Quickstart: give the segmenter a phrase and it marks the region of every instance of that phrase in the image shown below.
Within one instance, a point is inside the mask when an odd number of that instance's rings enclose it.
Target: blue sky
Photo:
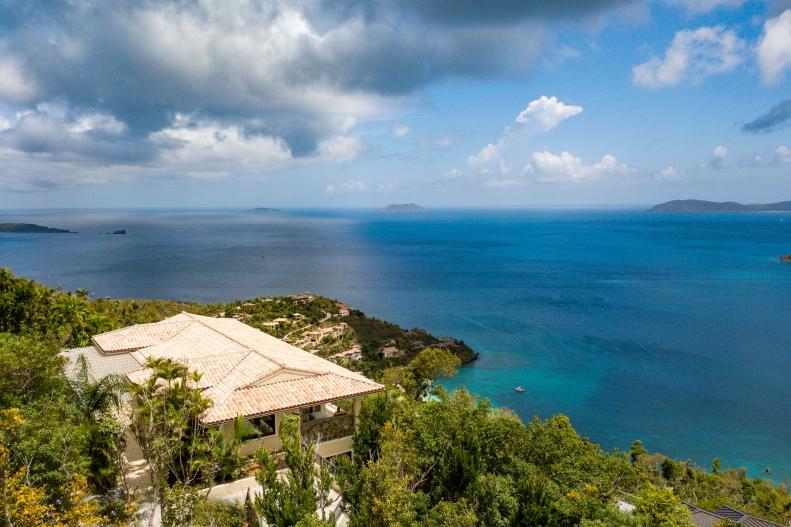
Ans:
[[[373,206],[411,201],[430,206],[550,207],[643,205],[678,198],[763,202],[791,199],[791,1],[698,0],[561,2],[337,1],[251,2],[77,2],[0,3],[0,208],[91,207]]]

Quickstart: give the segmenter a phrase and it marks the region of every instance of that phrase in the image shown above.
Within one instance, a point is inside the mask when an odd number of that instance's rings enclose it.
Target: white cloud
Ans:
[[[515,122],[520,124],[535,125],[538,130],[546,131],[555,128],[563,121],[581,113],[584,109],[580,106],[568,105],[558,100],[556,96],[548,97],[543,95],[538,99],[531,101],[526,108],[517,115]]]
[[[318,158],[328,161],[345,162],[351,161],[357,158],[364,149],[365,146],[362,140],[356,137],[344,136],[335,136],[330,138],[323,140],[318,144]]]
[[[330,184],[326,186],[325,191],[330,194],[341,192],[349,193],[354,192],[361,192],[367,190],[367,185],[364,181],[352,179],[340,184]]]
[[[686,176],[683,170],[677,168],[673,166],[668,166],[660,171],[657,176],[657,179],[664,181],[670,181],[682,179]]]
[[[581,182],[599,180],[613,175],[630,173],[634,171],[631,167],[618,161],[613,155],[607,154],[603,156],[599,162],[589,165],[585,164],[582,159],[563,150],[558,156],[549,151],[533,152],[531,163],[525,167],[525,173],[534,176],[536,181],[546,183]]]
[[[499,155],[498,147],[490,143],[484,147],[476,154],[467,159],[469,165],[477,167],[485,165],[497,158]]]
[[[0,100],[7,100],[21,102],[29,100],[37,94],[38,89],[36,84],[25,72],[20,61],[12,56],[6,54],[0,48]]]
[[[0,117],[0,132],[4,130],[10,129],[12,126],[10,122],[6,119],[2,117]]]
[[[453,138],[451,136],[447,135],[436,140],[436,144],[442,148],[446,148],[450,146],[453,142]]]
[[[245,135],[241,127],[234,125],[223,125],[213,122],[194,122],[189,116],[177,115],[171,126],[150,135],[151,142],[162,147],[161,157],[170,163],[185,164],[204,164],[232,162],[237,165],[256,164],[264,171],[283,167],[292,157],[287,145],[277,137]]]
[[[784,145],[780,145],[772,152],[760,154],[755,156],[754,161],[756,165],[763,166],[774,166],[791,163],[791,149],[790,149]]]
[[[693,30],[681,30],[676,33],[670,46],[666,51],[663,58],[653,57],[645,63],[633,67],[633,81],[635,85],[652,88],[682,84],[697,84],[710,75],[723,74],[734,70],[744,59],[745,42],[733,31],[720,26],[704,27]]]
[[[726,157],[728,154],[728,149],[723,145],[718,145],[712,150],[711,157],[708,163],[701,164],[700,168],[704,170],[720,170],[723,166],[725,162]]]
[[[729,9],[737,8],[743,5],[746,0],[665,0],[665,3],[683,8],[686,13],[692,15],[696,15],[710,12],[711,11],[722,8]]]
[[[111,115],[94,112],[88,114],[82,115],[75,120],[69,127],[70,132],[82,133],[92,131],[99,131],[110,134],[117,135],[123,133],[126,129],[126,125]]]
[[[456,168],[453,168],[447,172],[443,175],[443,179],[448,180],[453,180],[461,178],[465,176],[464,172]]]
[[[397,139],[403,138],[411,130],[408,126],[401,124],[396,124],[393,128],[393,136]]]
[[[767,84],[775,84],[780,81],[784,73],[791,65],[791,8],[774,18],[767,20],[764,25],[763,34],[757,46],[757,57],[762,81]]]

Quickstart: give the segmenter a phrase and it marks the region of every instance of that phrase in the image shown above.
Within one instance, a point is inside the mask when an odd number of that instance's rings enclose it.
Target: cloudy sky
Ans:
[[[0,0],[0,207],[376,206],[408,200],[435,206],[559,206],[640,205],[681,197],[758,202],[791,198],[791,1],[661,0],[650,3],[609,0],[565,1],[381,0],[273,1],[227,0],[143,2],[73,0],[30,2]]]

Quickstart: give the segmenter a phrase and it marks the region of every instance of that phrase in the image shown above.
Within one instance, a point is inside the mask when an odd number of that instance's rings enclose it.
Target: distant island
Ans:
[[[415,212],[424,211],[424,208],[414,203],[407,203],[405,204],[390,204],[385,207],[385,211],[390,212]]]
[[[690,200],[675,200],[666,202],[655,206],[650,209],[651,212],[672,212],[695,213],[738,212],[791,212],[791,201],[787,201],[765,204],[743,204],[731,201],[727,202],[714,202],[710,201],[689,199]]]
[[[261,207],[257,207],[259,208],[254,208],[247,210],[248,215],[249,214],[263,214],[276,213],[282,211],[279,209],[275,208]]]
[[[72,233],[72,231],[54,228],[28,223],[2,223],[0,226],[0,232],[11,233]]]
[[[108,232],[108,234],[117,235],[126,235],[127,233],[126,229],[119,229],[121,230],[116,230],[112,232]]]

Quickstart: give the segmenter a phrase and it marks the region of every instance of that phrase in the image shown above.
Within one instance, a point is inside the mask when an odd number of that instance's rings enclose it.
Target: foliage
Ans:
[[[635,516],[640,520],[643,527],[692,527],[691,513],[669,487],[657,487],[649,483],[641,489],[636,505]]]
[[[47,496],[46,487],[30,480],[31,469],[14,462],[16,457],[15,432],[26,423],[22,415],[17,409],[0,410],[0,496],[2,503],[2,524],[19,527],[50,525],[61,527],[87,527],[100,525],[104,520],[97,514],[97,504],[88,498],[86,478],[78,474],[65,478],[61,487],[56,490],[61,499],[57,508]]]
[[[35,400],[43,396],[51,394],[61,387],[63,379],[61,375],[64,361],[58,354],[57,348],[54,342],[39,339],[28,336],[22,336],[5,333],[0,333],[0,362],[3,366],[3,370],[0,376],[0,407],[17,407]]]
[[[415,356],[413,360],[406,366],[393,367],[383,371],[383,382],[388,385],[399,387],[412,396],[416,398],[424,397],[430,388],[433,381],[441,377],[449,377],[455,375],[460,364],[459,358],[445,348],[426,348]]]
[[[254,505],[257,513],[271,525],[286,527],[315,524],[311,518],[316,516],[316,511],[321,509],[322,513],[318,519],[334,526],[334,519],[325,517],[324,508],[329,505],[329,495],[332,476],[325,465],[316,466],[316,442],[303,442],[299,433],[299,419],[293,416],[287,416],[280,424],[280,434],[288,475],[284,478],[278,477],[278,460],[275,454],[263,448],[256,454],[261,469],[256,478],[263,490],[255,496]]]
[[[198,418],[210,407],[211,403],[196,386],[200,378],[199,374],[189,372],[186,367],[167,359],[148,358],[147,366],[153,372],[146,382],[129,387],[136,403],[131,422],[131,428],[152,471],[152,482],[162,509],[162,525],[182,525],[191,518],[193,508],[198,500],[192,485],[202,481],[212,482],[218,468],[211,460],[211,452],[215,448],[214,435],[206,434]]]
[[[236,505],[231,503],[209,500],[204,500],[196,505],[192,519],[192,525],[195,527],[244,527],[248,524],[246,511]]]

